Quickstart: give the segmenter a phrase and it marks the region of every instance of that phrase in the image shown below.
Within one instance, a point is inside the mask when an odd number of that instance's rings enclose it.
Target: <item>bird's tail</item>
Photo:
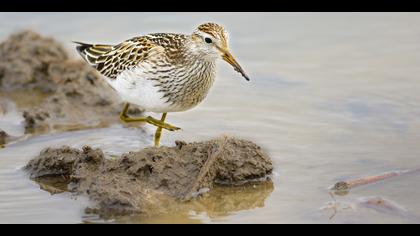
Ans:
[[[102,63],[101,57],[103,58],[105,55],[113,49],[113,46],[109,45],[89,44],[78,42],[73,42],[77,44],[76,49],[80,55],[81,55],[84,60],[94,67],[97,68],[98,64]]]

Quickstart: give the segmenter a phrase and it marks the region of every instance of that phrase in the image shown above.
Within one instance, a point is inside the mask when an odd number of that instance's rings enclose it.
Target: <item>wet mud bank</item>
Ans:
[[[35,100],[39,102],[22,107],[18,107],[23,116],[26,133],[47,132],[53,130],[73,130],[94,127],[101,127],[108,123],[118,121],[118,115],[122,107],[122,102],[118,96],[90,66],[78,59],[72,59],[61,43],[51,38],[45,37],[31,31],[24,31],[12,35],[0,44],[0,94],[18,103],[19,97],[30,97],[37,93]],[[133,114],[140,114],[141,110],[133,108],[129,113]],[[12,96],[18,92],[26,96]],[[5,112],[0,109],[0,113]]]
[[[30,161],[25,168],[32,179],[50,178],[54,176],[68,180],[67,189],[77,195],[86,195],[97,204],[88,211],[104,215],[139,213],[146,215],[152,215],[166,212],[175,207],[172,203],[187,202],[208,191],[216,185],[233,186],[239,186],[251,183],[270,181],[269,177],[273,169],[272,162],[265,152],[257,145],[249,141],[225,136],[210,141],[189,143],[177,141],[175,147],[149,147],[137,152],[124,153],[120,158],[107,159],[101,150],[85,147],[81,150],[65,147],[55,149],[49,148],[42,151],[39,156]]]

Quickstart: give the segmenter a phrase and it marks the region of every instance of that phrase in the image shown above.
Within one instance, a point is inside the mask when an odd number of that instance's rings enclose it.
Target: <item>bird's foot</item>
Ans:
[[[148,123],[156,126],[167,130],[172,131],[180,130],[180,128],[164,122],[160,120],[158,120],[148,115],[147,120]]]
[[[129,117],[126,115],[120,115],[120,119],[124,122],[126,123],[143,122],[148,123],[157,127],[168,130],[169,131],[173,131],[180,130],[180,128],[164,122],[160,120],[154,118],[150,116],[146,117],[137,117],[135,118]]]

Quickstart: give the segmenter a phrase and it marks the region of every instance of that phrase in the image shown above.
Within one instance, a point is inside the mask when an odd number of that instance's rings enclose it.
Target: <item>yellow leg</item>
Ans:
[[[162,132],[162,127],[158,127],[156,131],[154,141],[155,147],[159,147],[160,145],[160,140]],[[164,123],[167,115],[167,113],[163,113],[160,121],[163,123]]]
[[[120,119],[124,122],[126,118],[128,118],[127,112],[128,112],[129,107],[129,103],[127,103],[124,105],[124,109],[121,111],[120,115]]]
[[[127,114],[129,107],[129,103],[126,103],[124,108],[122,112],[120,114],[120,119],[124,122],[128,123],[139,122],[145,122],[164,129],[171,131],[175,131],[181,129],[177,127],[166,123],[163,121],[156,119],[150,116],[146,117],[139,117],[133,118],[128,116]]]

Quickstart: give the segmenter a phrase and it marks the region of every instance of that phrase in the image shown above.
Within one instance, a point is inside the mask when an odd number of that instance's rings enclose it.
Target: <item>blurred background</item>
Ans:
[[[193,110],[169,115],[169,122],[183,128],[182,132],[164,133],[162,142],[170,146],[177,138],[189,141],[209,139],[222,134],[228,134],[251,139],[268,151],[275,164],[272,187],[261,194],[254,194],[260,204],[218,212],[188,212],[182,217],[186,222],[227,223],[257,222],[262,223],[295,223],[299,222],[318,223],[383,223],[420,222],[419,184],[420,174],[413,174],[355,189],[350,194],[333,199],[326,189],[339,180],[377,174],[390,171],[420,168],[420,38],[420,13],[0,13],[0,41],[5,40],[10,34],[27,28],[61,41],[72,56],[77,57],[72,41],[111,44],[116,44],[131,37],[157,32],[191,33],[200,23],[215,22],[224,25],[230,35],[231,50],[252,80],[248,83],[228,65],[220,62],[217,82],[205,101]],[[35,137],[0,151],[0,222],[56,220],[66,222],[73,222],[102,220],[84,214],[80,203],[61,195],[50,196],[46,193],[40,193],[35,184],[29,182],[17,170],[43,147],[70,143],[75,146],[87,143],[116,153],[115,143],[121,152],[138,148],[138,131],[115,125],[108,128],[93,131]],[[399,210],[386,210],[359,206],[362,198],[371,196],[379,196],[396,203]],[[246,191],[233,194],[229,201],[239,200],[250,193]],[[174,218],[148,219],[153,222],[169,222]],[[3,119],[3,130],[12,130]],[[331,208],[331,202],[335,202],[338,212]],[[138,219],[125,219],[121,221],[143,221]]]

